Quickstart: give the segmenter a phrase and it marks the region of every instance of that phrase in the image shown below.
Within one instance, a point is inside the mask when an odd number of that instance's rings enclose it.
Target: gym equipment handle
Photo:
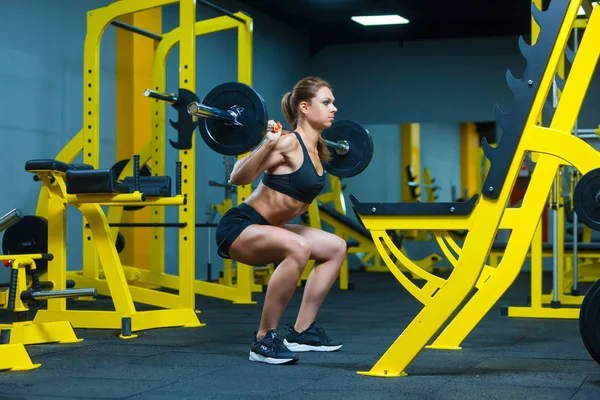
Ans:
[[[7,229],[18,222],[23,218],[23,214],[20,210],[15,208],[0,218],[0,232],[1,232]]]
[[[34,300],[38,300],[58,298],[88,297],[97,297],[97,292],[96,288],[87,288],[85,289],[70,289],[62,290],[44,291],[40,291],[26,290],[21,293],[21,300],[25,302]]]
[[[148,89],[147,88],[144,92],[144,96],[160,100],[166,101],[170,103],[174,103],[177,102],[178,98],[176,95],[172,94],[167,94],[159,92],[154,90]]]
[[[219,108],[210,107],[198,102],[191,102],[187,107],[188,113],[191,115],[204,118],[219,120],[236,125],[242,125],[237,121],[240,111],[234,107],[231,109],[225,110],[217,109]]]

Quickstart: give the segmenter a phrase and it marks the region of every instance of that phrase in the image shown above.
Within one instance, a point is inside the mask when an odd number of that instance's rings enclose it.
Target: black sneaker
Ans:
[[[296,352],[315,351],[327,352],[332,351],[336,351],[342,347],[342,343],[331,339],[328,336],[323,329],[312,323],[305,331],[298,333],[293,326],[288,327],[288,332],[284,341],[285,346],[291,350]]]
[[[284,346],[282,339],[277,334],[275,330],[269,330],[261,340],[256,341],[256,332],[249,354],[249,360],[271,364],[291,364],[295,363],[300,359],[297,355]]]

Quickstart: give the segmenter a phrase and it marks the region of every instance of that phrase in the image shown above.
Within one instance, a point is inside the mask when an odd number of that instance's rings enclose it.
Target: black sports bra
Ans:
[[[299,133],[294,132],[302,148],[304,159],[301,167],[292,173],[284,174],[271,174],[265,173],[262,180],[264,185],[276,191],[280,192],[305,203],[310,204],[316,198],[323,188],[325,184],[325,179],[324,175],[318,175],[306,148]]]

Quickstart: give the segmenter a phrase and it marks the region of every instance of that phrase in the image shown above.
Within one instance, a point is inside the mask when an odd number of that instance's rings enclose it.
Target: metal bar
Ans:
[[[154,90],[148,89],[146,89],[143,93],[145,97],[148,97],[157,99],[169,102],[170,103],[175,103],[178,99],[177,95],[171,94],[167,94],[159,92]]]
[[[162,35],[154,33],[132,25],[123,22],[118,20],[113,20],[110,24],[119,28],[125,29],[126,30],[158,41],[162,40]]]
[[[109,226],[112,227],[128,228],[151,227],[176,228],[183,228],[188,225],[185,223],[155,223],[149,222],[147,223],[110,223]],[[194,227],[216,227],[218,224],[200,223],[196,223]]]
[[[26,302],[27,301],[47,299],[60,298],[88,297],[97,297],[97,290],[94,288],[86,288],[84,289],[68,289],[64,290],[42,291],[37,292],[30,290],[23,291],[21,295],[21,300]]]
[[[323,139],[323,141],[327,146],[335,148],[337,153],[341,155],[347,154],[350,149],[349,143],[345,140],[342,140],[337,142],[333,142],[329,140],[325,139]]]
[[[553,230],[553,305],[558,304],[558,294],[559,290],[558,283],[558,239],[559,241],[558,232],[558,204],[559,176],[556,176],[554,180],[554,185],[552,197]]]
[[[239,114],[233,110],[223,110],[216,108],[207,106],[201,103],[197,102],[193,102],[188,105],[187,109],[189,114],[195,116],[204,118],[220,120],[226,122],[238,124],[237,119]]]
[[[146,223],[110,223],[109,226],[111,227],[130,228],[149,227],[153,227],[176,228],[183,228],[187,226],[187,223],[155,223],[150,222]]]
[[[578,292],[578,216],[576,212],[573,212],[573,278],[572,293],[574,294]],[[579,32],[578,28],[574,28],[573,36],[574,44],[574,52],[576,55],[579,48]],[[579,116],[575,122],[575,132],[579,132]],[[574,170],[571,174],[571,179],[573,180],[577,179],[577,174]],[[573,184],[572,191],[576,182],[574,180]],[[573,207],[573,203],[568,206]]]
[[[23,214],[20,210],[15,208],[0,218],[0,232],[4,231],[18,222],[23,218]]]
[[[209,180],[208,184],[212,187],[234,188],[236,187],[236,186],[232,184],[227,182],[227,183],[215,181],[213,180]]]
[[[594,134],[599,130],[597,129],[577,129],[574,131],[578,133],[589,134]]]
[[[600,139],[600,135],[599,137],[597,134],[578,134],[577,137],[581,139]]]
[[[207,7],[219,12],[230,17],[243,23],[247,22],[246,21],[240,17],[231,12],[220,7],[207,1],[203,0],[197,0],[197,4],[202,4]]]

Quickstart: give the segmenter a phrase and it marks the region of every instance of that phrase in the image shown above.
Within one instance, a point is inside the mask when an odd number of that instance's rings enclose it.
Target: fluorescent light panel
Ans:
[[[375,16],[355,16],[351,17],[352,20],[362,25],[367,26],[383,25],[406,24],[410,22],[399,15],[377,15]]]

